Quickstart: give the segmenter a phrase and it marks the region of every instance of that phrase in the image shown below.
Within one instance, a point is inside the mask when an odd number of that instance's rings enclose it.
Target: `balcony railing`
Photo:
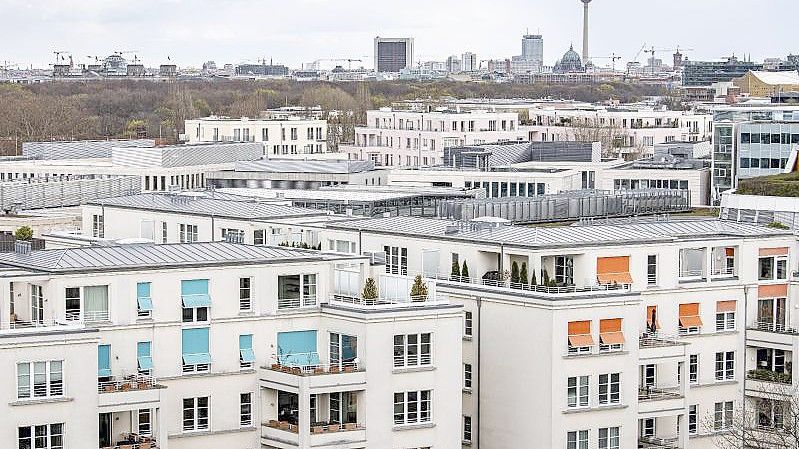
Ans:
[[[788,327],[783,323],[777,323],[770,321],[755,321],[749,328],[751,329],[764,331],[771,332],[789,334],[799,334],[799,332],[796,328]]]
[[[278,361],[268,366],[264,366],[261,368],[303,376],[309,376],[329,374],[349,373],[353,372],[364,371],[363,367],[356,361],[325,363],[320,361],[318,353],[303,353],[299,354],[288,354],[278,356]]]
[[[679,270],[679,279],[697,279],[705,277],[705,270],[689,270]]]
[[[583,346],[577,347],[571,346],[567,347],[566,357],[581,356],[603,354],[610,354],[624,351],[624,344],[618,344],[608,345],[600,344],[596,344],[591,346]]]
[[[638,401],[653,401],[657,400],[678,399],[684,397],[678,393],[666,389],[651,387],[644,387],[638,389]]]
[[[312,434],[318,434],[342,432],[348,431],[363,430],[366,428],[358,423],[346,423],[342,424],[338,423],[316,422],[311,424],[310,428]],[[300,428],[299,425],[291,423],[287,421],[270,420],[261,424],[264,426],[293,433],[299,433]]]
[[[726,266],[722,267],[711,267],[711,276],[728,277],[735,276],[736,272],[735,267],[729,267]]]
[[[278,298],[278,309],[288,309],[304,307],[309,307],[316,306],[317,302],[317,298],[316,295],[304,295],[294,298]]]
[[[154,449],[158,447],[154,438],[147,436],[130,433],[126,435],[127,441],[119,441],[115,444],[107,448],[101,448],[104,449]]]
[[[13,321],[9,322],[7,329],[16,330],[32,329],[62,326],[75,326],[80,324],[78,323],[72,323],[64,322],[52,319],[34,320],[30,321],[13,318]]]
[[[98,392],[102,393],[125,392],[135,390],[146,390],[156,388],[155,380],[152,376],[138,375],[133,375],[129,376],[125,376],[119,379],[114,379],[107,381],[102,381],[98,382]]]
[[[644,436],[639,436],[639,443],[638,445],[639,449],[679,449],[678,441],[679,441],[678,437],[666,437]]]
[[[437,301],[435,295],[430,294],[425,296],[408,296],[404,298],[364,298],[360,296],[344,295],[340,295],[334,294],[330,299],[331,304],[337,303],[367,308],[385,308],[408,307],[422,307],[434,304],[442,304],[446,301]]]
[[[671,336],[659,334],[646,333],[639,336],[639,348],[648,348],[661,347],[676,346],[684,344],[679,339],[677,336]]]
[[[107,310],[103,311],[88,311],[82,312],[78,310],[67,310],[65,313],[65,319],[68,321],[81,321],[89,323],[92,322],[98,322],[109,321],[109,313]]]
[[[782,373],[765,369],[755,369],[747,372],[747,378],[749,379],[790,385],[792,382],[792,373]]]
[[[435,276],[425,275],[427,277],[432,277],[439,280],[462,283],[482,285],[486,286],[554,295],[597,292],[614,292],[630,290],[632,284],[624,283],[588,284],[580,286],[572,285],[553,286],[535,285],[511,282],[510,280],[500,280],[459,276],[445,275],[440,274]]]

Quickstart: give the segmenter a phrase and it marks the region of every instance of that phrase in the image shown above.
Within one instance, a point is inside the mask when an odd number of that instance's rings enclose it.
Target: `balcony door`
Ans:
[[[104,448],[112,446],[112,413],[99,413],[99,447]]]
[[[44,313],[43,299],[43,295],[42,286],[38,285],[31,285],[31,323],[35,323],[42,324],[44,319],[43,315]]]
[[[785,328],[786,318],[786,298],[766,298],[758,300],[758,313],[757,318],[758,322],[781,330]]]

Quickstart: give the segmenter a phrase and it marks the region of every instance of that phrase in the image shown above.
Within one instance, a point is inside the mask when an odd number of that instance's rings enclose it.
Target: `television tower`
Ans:
[[[593,0],[581,0],[584,6],[583,40],[582,57],[583,65],[587,62],[589,58],[589,3]]]

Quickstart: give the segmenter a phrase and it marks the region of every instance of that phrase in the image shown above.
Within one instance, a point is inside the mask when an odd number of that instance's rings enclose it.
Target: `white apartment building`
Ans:
[[[236,118],[212,116],[203,118],[185,121],[186,140],[191,144],[203,142],[258,142],[263,144],[266,157],[292,158],[300,158],[327,153],[327,121],[320,119],[308,119],[297,116],[282,116],[264,119]]]
[[[396,167],[404,166],[411,167],[437,165],[443,163],[443,148],[496,142],[525,140],[527,134],[519,128],[518,113],[497,113],[481,111],[462,112],[444,111],[420,112],[393,110],[387,107],[379,110],[367,111],[367,118],[365,126],[355,128],[355,141],[353,145],[340,145],[339,152],[348,153],[351,160],[372,160],[377,166]]]
[[[660,110],[651,108],[623,107],[617,108],[590,107],[575,109],[531,108],[528,113],[531,124],[523,127],[527,131],[526,139],[532,141],[585,140],[583,139],[604,140],[613,137],[612,147],[621,154],[642,150],[645,155],[652,155],[655,144],[676,141],[685,141],[698,142],[710,140],[712,136],[712,115],[678,111]],[[609,141],[602,144],[607,146]]]
[[[383,272],[383,266],[372,266],[366,257],[264,246],[218,243],[117,245],[1,254],[0,370],[7,378],[0,391],[4,424],[0,430],[1,447],[24,449],[102,448],[129,449],[220,447],[250,449],[320,448],[324,449],[458,447],[462,388],[450,379],[460,378],[462,310],[436,291],[434,280],[427,281],[428,293],[410,297],[411,278]],[[379,297],[364,299],[360,292],[369,276],[381,287]]]
[[[795,387],[792,375],[797,357],[795,277],[797,242],[792,233],[753,225],[705,220],[536,228],[401,217],[330,223],[321,238],[354,243],[364,252],[386,253],[386,272],[412,275],[417,272],[438,280],[436,288],[464,306],[462,386],[463,390],[462,439],[465,447],[512,448],[528,446],[532,440],[544,448],[715,448],[718,434],[727,430],[744,410],[769,410],[768,420],[759,412],[754,415],[766,433],[779,427],[778,413]],[[526,279],[514,279],[515,266],[528,274]],[[450,270],[457,263],[461,275]],[[462,275],[468,263],[468,278]]]

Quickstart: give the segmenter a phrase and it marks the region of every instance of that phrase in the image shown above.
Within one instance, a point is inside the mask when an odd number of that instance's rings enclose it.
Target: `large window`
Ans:
[[[598,388],[599,392],[598,399],[599,404],[618,404],[620,401],[620,373],[612,373],[610,374],[603,374],[599,375],[599,383]]]
[[[355,336],[345,335],[337,333],[330,333],[330,344],[329,348],[330,354],[330,362],[331,366],[337,366],[340,368],[347,366],[355,366],[358,355],[357,346],[357,337]]]
[[[786,298],[762,298],[758,300],[757,323],[758,327],[762,329],[780,332],[784,331],[786,327]]]
[[[181,280],[182,322],[207,322],[209,318],[209,308],[211,304],[211,299],[209,293],[209,283],[208,279],[194,279],[190,280]]]
[[[108,285],[102,285],[100,286],[89,286],[83,287],[84,303],[84,310],[83,314],[84,320],[88,322],[105,321],[109,320],[109,310]]]
[[[305,306],[316,306],[317,294],[316,274],[307,274],[301,275],[292,275],[278,276],[278,309],[295,308]]]
[[[384,250],[386,255],[386,273],[407,275],[407,248],[403,247],[389,246],[384,246]]]
[[[99,238],[104,238],[104,216],[95,214],[92,217],[92,237]]]
[[[414,391],[394,393],[394,425],[400,425],[430,422],[432,418],[431,413],[431,390],[424,390],[420,391]]]
[[[647,255],[647,285],[657,285],[658,281],[657,276],[657,255]]]
[[[239,278],[239,311],[247,311],[251,309],[251,278],[247,277]]]
[[[783,280],[787,279],[787,256],[772,256],[768,257],[760,257],[758,260],[758,280]]]
[[[714,414],[714,430],[728,429],[732,426],[733,416],[733,409],[734,405],[732,401],[726,401],[724,402],[719,402],[715,403]]]
[[[64,392],[63,371],[63,361],[43,361],[41,362],[26,362],[17,364],[17,399],[23,399],[57,397],[63,396]]]
[[[182,417],[183,427],[183,431],[188,431],[207,430],[209,427],[209,397],[198,397],[194,398],[183,398],[183,413]]]
[[[471,390],[472,386],[472,365],[470,364],[464,364],[464,374],[463,387],[466,391]]]
[[[472,441],[472,421],[470,416],[463,416],[463,441],[469,443]]]
[[[589,430],[580,430],[578,431],[571,431],[567,433],[567,449],[589,449]]]
[[[420,334],[394,335],[394,367],[403,367],[424,366],[431,365],[431,333],[422,333]]]
[[[182,369],[184,373],[202,372],[206,372],[210,370],[211,357],[209,350],[209,327],[202,328],[182,329]]]
[[[151,409],[139,409],[137,414],[138,416],[138,433],[141,435],[152,435],[152,413]]]
[[[688,434],[696,434],[698,431],[698,406],[694,404],[695,405],[689,405],[688,420]]]
[[[688,373],[689,379],[689,383],[695,384],[698,383],[699,375],[699,354],[690,354],[689,357]]]
[[[567,405],[569,408],[584,407],[589,407],[589,376],[580,376],[578,377],[569,377],[567,380]]]
[[[598,431],[598,445],[599,449],[620,449],[620,427],[610,427],[608,428],[600,428]]]
[[[716,322],[716,331],[731,331],[735,330],[736,301],[720,301],[717,303]]]
[[[557,256],[555,259],[555,282],[561,285],[574,285],[574,277],[573,258],[570,256]]]
[[[731,350],[726,352],[717,352],[715,358],[715,380],[733,380],[735,375],[735,353]]]
[[[18,428],[18,449],[64,449],[64,423],[53,423],[55,424],[27,426]]]
[[[330,393],[329,412],[329,419],[331,423],[346,424],[357,423],[357,392],[346,392]]]
[[[473,336],[472,335],[473,329],[473,316],[472,312],[468,311],[465,312],[464,323],[464,336],[469,337]]]

